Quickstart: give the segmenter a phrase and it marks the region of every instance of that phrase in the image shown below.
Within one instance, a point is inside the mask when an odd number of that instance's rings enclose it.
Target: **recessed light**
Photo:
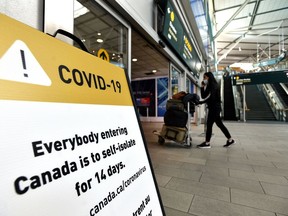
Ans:
[[[135,62],[139,60],[137,58],[133,58],[132,61]]]
[[[158,71],[154,69],[154,70],[151,71],[154,73],[156,73]]]
[[[103,43],[103,39],[100,39],[100,38],[96,40],[98,43]]]

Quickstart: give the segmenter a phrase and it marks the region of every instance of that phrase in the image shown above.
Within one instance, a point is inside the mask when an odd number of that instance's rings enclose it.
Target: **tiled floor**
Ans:
[[[212,130],[214,134],[211,141],[212,149],[197,149],[196,145],[204,141],[203,133],[205,129],[203,125],[198,126],[192,125],[192,148],[187,148],[179,144],[166,140],[165,145],[159,145],[157,136],[153,134],[153,130],[161,130],[162,123],[141,122],[142,124],[157,181],[167,216],[231,216],[288,216],[288,124],[271,122],[259,123],[224,122],[237,143],[228,149],[221,146],[226,143],[226,138],[215,124]]]

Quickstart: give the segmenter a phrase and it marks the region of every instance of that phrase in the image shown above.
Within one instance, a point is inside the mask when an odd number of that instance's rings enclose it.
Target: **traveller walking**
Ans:
[[[228,130],[223,123],[220,116],[221,108],[221,103],[220,90],[217,82],[212,72],[207,72],[203,74],[203,79],[201,89],[201,96],[204,100],[199,102],[201,103],[200,104],[206,103],[208,108],[207,125],[205,141],[196,147],[200,148],[211,148],[210,144],[210,140],[212,135],[212,129],[214,122],[218,126],[226,137],[227,138],[227,142],[226,143],[223,147],[230,147],[231,145],[236,143],[232,138]]]

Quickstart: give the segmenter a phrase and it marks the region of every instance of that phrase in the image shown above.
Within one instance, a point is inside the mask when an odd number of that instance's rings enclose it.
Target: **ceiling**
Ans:
[[[149,76],[167,76],[169,71],[169,62],[163,55],[159,53],[155,47],[154,47],[135,31],[132,31],[132,59],[137,57],[137,62],[131,62],[132,66],[131,67],[131,75],[133,79],[137,78],[141,78]],[[155,73],[151,72],[154,70],[158,71]]]
[[[213,33],[213,37],[216,44],[217,57],[208,62],[218,61],[218,66],[223,67],[229,66],[236,62],[256,63],[258,55],[258,61],[264,61],[265,59],[274,58],[280,55],[283,49],[287,50],[288,30],[288,0],[210,0],[209,8],[212,9],[212,17],[210,14],[215,30]],[[96,6],[93,1],[81,0],[76,0],[82,3],[82,7],[87,7],[89,10],[75,18],[75,35],[82,39],[86,39],[85,45],[91,50],[97,50],[102,47],[110,53],[116,52],[119,47],[119,22],[108,15],[106,11]],[[137,58],[136,62],[131,61],[131,69],[132,79],[155,76],[167,76],[169,69],[169,62],[162,54],[158,52],[156,47],[147,42],[143,36],[132,30],[132,37],[131,58]],[[107,39],[103,44],[96,43],[98,32],[102,32],[102,37]],[[201,0],[190,0],[190,2],[195,1],[203,1]],[[121,62],[122,56],[117,61]],[[152,73],[154,69],[158,72]]]
[[[79,0],[75,1],[74,17],[75,15],[74,24],[75,26],[74,31],[75,35],[80,38],[88,49],[91,54],[97,55],[96,51],[101,48],[106,50],[109,54],[111,63],[122,66],[121,64],[127,56],[127,50],[120,49],[127,46],[125,44],[128,33],[123,30],[123,27],[118,20],[114,18],[93,1]],[[132,79],[155,76],[167,76],[169,69],[169,61],[158,52],[156,47],[155,47],[145,40],[140,34],[133,30],[132,31],[132,38],[131,55],[132,59],[136,58],[138,61],[131,61],[131,75]],[[119,43],[119,40],[122,37],[126,38]],[[100,43],[97,40],[101,38],[104,41]],[[151,71],[156,70],[156,73]]]
[[[210,3],[209,8],[213,10],[212,22],[215,27],[213,34],[216,45],[216,49],[218,65],[220,69],[238,63],[251,63],[250,65],[270,59],[277,58],[282,52],[287,50],[288,40],[288,0],[213,0],[208,2]],[[132,62],[132,78],[147,77],[147,73],[151,73],[153,69],[157,69],[158,72],[154,74],[160,76],[168,74],[169,66],[168,60],[166,59],[138,33],[133,31],[132,34],[132,58],[135,57],[139,60],[136,62]],[[251,68],[234,66],[233,69],[243,71],[244,69],[251,70]],[[268,69],[268,67],[261,67],[262,70]],[[189,0],[193,2],[198,0]]]
[[[218,66],[226,67],[236,62],[254,63],[265,60],[278,57],[284,49],[287,50],[288,30],[288,0],[212,0],[209,6],[213,11],[213,17],[211,17],[216,30],[213,35],[216,45]]]

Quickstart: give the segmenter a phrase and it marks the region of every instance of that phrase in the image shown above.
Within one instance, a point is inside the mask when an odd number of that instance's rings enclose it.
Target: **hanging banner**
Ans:
[[[148,153],[134,107],[129,84],[124,70],[109,63],[10,18],[0,14],[0,120],[0,144],[0,215],[7,216],[25,215],[58,216],[69,215],[73,216],[144,215],[164,215],[163,207],[156,183]]]

